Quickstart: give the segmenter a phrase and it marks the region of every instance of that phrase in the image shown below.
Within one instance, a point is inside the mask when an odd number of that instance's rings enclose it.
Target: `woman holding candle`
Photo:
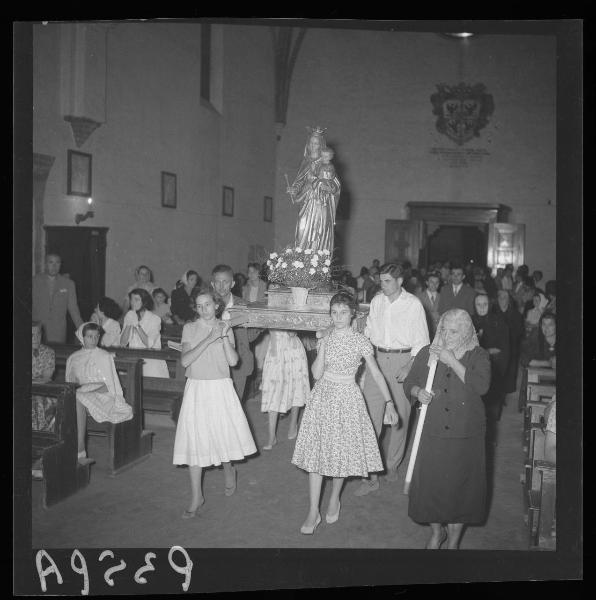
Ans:
[[[437,550],[448,537],[448,549],[458,549],[464,524],[479,523],[485,519],[486,497],[485,446],[486,416],[482,397],[489,390],[491,369],[489,355],[479,345],[471,318],[465,310],[452,309],[442,315],[432,344],[420,350],[404,383],[404,392],[428,407],[409,493],[409,516],[416,522],[431,524],[432,534],[425,548]],[[438,360],[431,393],[424,389],[431,360]]]

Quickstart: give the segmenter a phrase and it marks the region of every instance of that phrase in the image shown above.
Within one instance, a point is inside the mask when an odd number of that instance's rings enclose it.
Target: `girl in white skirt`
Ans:
[[[174,448],[173,464],[188,464],[191,484],[191,503],[182,518],[193,518],[198,508],[204,503],[201,481],[203,467],[223,464],[226,496],[231,496],[236,490],[236,472],[230,461],[241,460],[246,456],[256,453],[256,448],[244,413],[230,377],[229,367],[237,364],[238,360],[232,329],[216,317],[217,301],[212,292],[202,290],[197,293],[195,302],[198,319],[183,326],[181,362],[186,369],[187,380],[177,425]]]

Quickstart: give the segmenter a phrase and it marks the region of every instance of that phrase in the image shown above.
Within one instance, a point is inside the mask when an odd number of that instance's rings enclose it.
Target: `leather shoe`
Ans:
[[[325,516],[326,523],[331,524],[336,522],[339,518],[340,511],[341,507],[341,503],[338,502],[338,509],[335,515],[330,515],[328,512]]]
[[[320,514],[318,514],[316,519],[314,525],[310,527],[303,525],[300,530],[301,533],[307,535],[312,535],[319,524],[320,524],[321,520]]]
[[[232,486],[225,486],[224,491],[225,495],[229,497],[230,496],[231,496],[235,493],[236,489],[237,481],[237,475],[236,470],[234,470],[233,479],[234,477]]]

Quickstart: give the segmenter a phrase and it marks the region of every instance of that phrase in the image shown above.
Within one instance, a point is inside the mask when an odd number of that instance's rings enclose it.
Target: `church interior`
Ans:
[[[466,284],[474,288],[476,271],[495,284],[490,304],[498,312],[497,290],[517,290],[502,283],[503,272],[540,274],[522,312],[526,331],[540,329],[540,312],[530,324],[534,294],[554,309],[552,290],[573,268],[557,273],[559,246],[578,243],[557,214],[565,202],[573,214],[580,209],[573,193],[563,198],[561,166],[561,53],[565,51],[555,28],[480,24],[467,35],[455,34],[436,23],[292,20],[188,20],[43,22],[31,24],[32,173],[31,248],[31,277],[44,273],[48,255],[60,255],[61,273],[75,283],[81,322],[91,321],[99,299],[107,296],[122,305],[141,265],[150,268],[153,283],[170,295],[192,269],[208,285],[216,265],[228,265],[246,281],[248,263],[265,266],[270,257],[292,244],[300,207],[290,189],[315,129],[333,151],[331,163],[341,187],[332,226],[332,264],[367,311],[371,304],[358,281],[362,267],[395,263],[418,276],[416,293],[426,291],[426,278],[441,266],[466,268]],[[120,548],[281,549],[423,550],[430,530],[408,517],[408,497],[402,491],[416,425],[412,414],[406,456],[393,483],[380,476],[380,490],[357,497],[358,477],[345,479],[338,524],[321,523],[313,535],[299,534],[309,500],[308,475],[291,463],[295,441],[289,440],[290,417],[279,418],[276,447],[263,452],[269,430],[255,369],[239,398],[258,451],[238,463],[234,496],[225,498],[222,467],[203,468],[204,505],[193,520],[179,518],[188,501],[188,467],[171,463],[177,424],[170,400],[183,392],[174,347],[181,339],[163,327],[160,350],[176,383],[159,385],[134,406],[142,457],[121,470],[115,466],[119,424],[96,436],[88,423],[87,455],[94,459],[64,499],[48,504],[49,488],[43,473],[31,481],[31,548]],[[537,448],[546,431],[545,409],[556,396],[553,361],[537,374],[523,363],[503,401],[496,440],[487,451],[487,519],[465,529],[459,548],[472,551],[524,551],[524,555],[553,555],[574,525],[555,511],[556,461],[550,466]],[[129,354],[118,367],[125,398],[148,378],[133,374]],[[53,349],[64,370],[78,325],[68,313],[66,338]],[[312,579],[311,586],[359,584],[344,573],[345,579]],[[266,577],[254,574],[254,589],[270,587]],[[575,352],[558,356],[561,374]],[[321,494],[324,507],[333,486],[326,480]],[[388,432],[379,441],[382,456],[388,452]],[[570,304],[560,296],[559,314]],[[317,352],[305,345],[310,360]]]

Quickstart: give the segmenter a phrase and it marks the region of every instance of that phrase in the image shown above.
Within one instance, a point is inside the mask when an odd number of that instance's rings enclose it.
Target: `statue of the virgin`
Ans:
[[[295,246],[303,249],[322,250],[328,250],[330,257],[333,253],[335,216],[341,188],[340,182],[331,163],[333,151],[327,147],[324,135],[324,128],[309,128],[310,132],[304,151],[304,156],[295,179],[287,190],[294,202],[302,204],[299,215],[295,233]]]

